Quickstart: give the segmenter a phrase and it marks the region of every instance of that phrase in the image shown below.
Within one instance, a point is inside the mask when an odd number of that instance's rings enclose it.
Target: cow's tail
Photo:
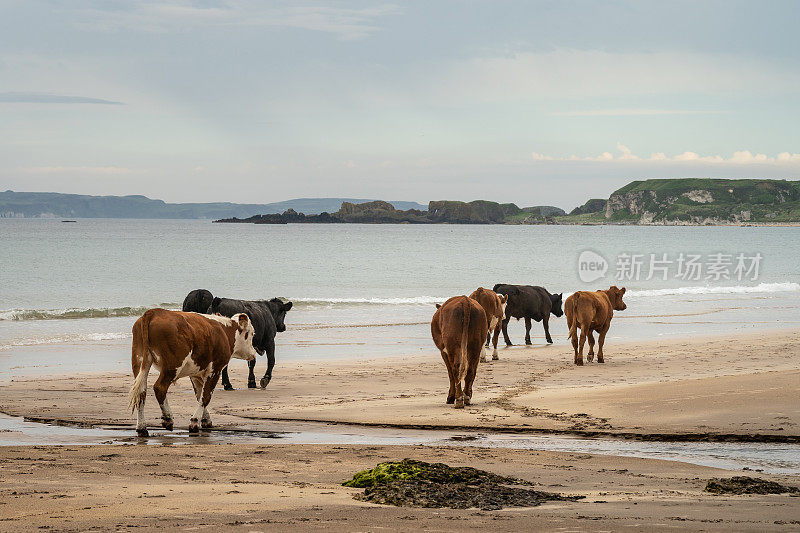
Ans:
[[[148,374],[152,361],[149,343],[149,327],[152,316],[151,312],[147,312],[135,322],[132,332],[133,336],[132,345],[132,369],[135,378],[129,392],[129,406],[132,413],[138,408],[146,392]]]
[[[572,321],[569,330],[568,339],[571,339],[577,336],[578,318],[578,301],[580,292],[578,291],[573,294],[571,298],[572,310]]]
[[[469,299],[466,297],[461,306],[462,310],[462,324],[461,339],[459,364],[457,374],[458,382],[462,382],[465,378],[467,373],[469,357],[467,351],[468,347],[469,331],[470,318],[472,309]]]

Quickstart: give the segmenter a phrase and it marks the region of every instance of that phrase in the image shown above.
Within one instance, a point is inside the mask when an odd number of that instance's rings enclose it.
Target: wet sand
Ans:
[[[293,530],[376,531],[444,530],[551,531],[577,530],[604,531],[638,528],[644,531],[675,530],[796,530],[800,521],[800,499],[786,495],[716,496],[703,492],[706,480],[729,472],[666,461],[541,452],[463,448],[281,445],[269,446],[245,445],[128,446],[7,447],[1,449],[0,529],[8,531],[56,530],[60,531],[168,529],[203,530],[219,527],[235,531]],[[351,499],[358,490],[339,485],[357,471],[387,460],[399,460],[405,457],[478,468],[535,482],[538,490],[586,496],[582,501],[549,503],[533,508],[509,508],[497,511],[405,508],[370,504]],[[760,476],[786,483],[797,483],[793,476]]]
[[[264,446],[236,442],[231,444],[1,447],[0,530],[53,528],[60,530],[197,527],[225,526],[244,531],[273,529],[404,530],[432,529],[559,530],[617,530],[622,528],[716,530],[792,530],[800,526],[800,500],[789,496],[714,496],[701,492],[708,478],[743,474],[677,462],[598,455],[468,447],[272,444]],[[444,404],[448,381],[440,356],[434,352],[402,358],[292,363],[278,361],[272,382],[266,390],[217,391],[210,407],[216,428],[271,430],[277,420],[312,420],[408,427],[449,427],[599,434],[668,439],[800,440],[800,374],[796,362],[800,352],[800,330],[786,330],[718,337],[607,345],[605,365],[573,366],[571,350],[563,346],[514,347],[500,350],[500,360],[480,365],[472,406],[458,411]],[[399,460],[403,457],[472,466],[537,482],[542,490],[588,496],[583,501],[549,503],[537,508],[495,511],[394,508],[351,500],[355,490],[338,485],[352,474],[384,460]],[[131,376],[116,372],[94,374],[28,376],[0,385],[0,411],[13,415],[83,424],[121,424],[133,431],[133,420],[126,409]],[[189,380],[180,380],[169,391],[177,426],[185,429],[195,404]],[[159,433],[159,409],[150,393],[146,410],[152,433]],[[235,360],[231,373],[234,386],[246,384],[245,363]],[[755,475],[800,486],[800,475]]]

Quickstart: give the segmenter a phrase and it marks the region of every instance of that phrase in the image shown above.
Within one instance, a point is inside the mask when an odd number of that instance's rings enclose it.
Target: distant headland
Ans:
[[[560,208],[547,205],[520,207],[516,204],[479,200],[468,202],[443,200],[431,201],[427,206],[415,202],[341,198],[303,198],[263,204],[209,203],[170,203],[141,196],[94,196],[70,194],[0,191],[0,218],[70,218],[212,219],[216,222],[270,224],[302,223],[449,224],[576,224],[673,225],[761,225],[800,224],[800,181],[765,179],[724,179],[686,178],[682,179],[654,179],[634,181],[612,193],[608,199],[592,198],[568,213]]]
[[[632,182],[611,194],[608,199],[591,199],[574,209],[568,214],[559,208],[550,206],[520,207],[513,203],[500,203],[482,200],[469,202],[451,201],[431,201],[426,211],[415,209],[402,210],[387,202],[375,201],[356,204],[344,201],[338,211],[307,214],[290,209],[280,214],[260,214],[245,219],[231,218],[214,221],[219,222],[268,224],[313,223],[504,224],[571,224],[690,225],[800,224],[800,181],[741,179],[688,179],[655,179]]]

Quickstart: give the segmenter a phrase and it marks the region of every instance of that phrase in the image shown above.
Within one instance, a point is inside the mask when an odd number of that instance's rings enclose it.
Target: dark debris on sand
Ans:
[[[713,478],[708,481],[704,491],[715,494],[779,494],[790,493],[800,497],[800,488],[796,487],[783,485],[772,481],[744,476],[736,476],[729,478]]]
[[[548,501],[576,501],[584,496],[567,496],[530,489],[531,483],[519,479],[506,477],[469,467],[451,467],[442,463],[430,463],[408,459],[398,462],[380,463],[373,469],[360,472],[342,485],[365,488],[364,493],[356,495],[356,499],[374,503],[416,507],[495,510],[505,507],[532,507]]]

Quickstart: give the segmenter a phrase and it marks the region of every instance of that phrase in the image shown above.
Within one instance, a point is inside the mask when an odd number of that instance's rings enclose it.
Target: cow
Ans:
[[[471,403],[472,389],[488,326],[485,313],[478,302],[466,296],[457,296],[449,299],[443,304],[436,304],[437,309],[431,321],[431,330],[434,343],[440,351],[448,371],[450,385],[446,403],[453,404],[455,408],[461,408]]]
[[[525,345],[531,345],[530,333],[531,325],[531,319],[542,322],[548,345],[553,343],[549,330],[549,317],[551,313],[559,318],[563,315],[562,306],[562,294],[551,294],[545,288],[537,286],[500,284],[496,284],[493,289],[496,293],[506,295],[508,299],[505,311],[505,318],[502,323],[502,330],[506,346],[512,346],[507,330],[508,323],[512,317],[517,319],[524,318],[526,331],[525,338]]]
[[[498,360],[497,346],[502,322],[505,317],[505,310],[507,299],[507,295],[501,295],[479,286],[470,296],[471,299],[475,300],[480,304],[484,311],[488,322],[488,332],[486,340],[486,350],[481,358],[482,362],[488,362],[488,358],[486,354],[488,351],[492,331],[494,331],[492,360]]]
[[[275,364],[275,336],[277,332],[284,332],[286,328],[284,321],[286,313],[293,307],[292,302],[284,302],[278,298],[274,298],[268,301],[264,300],[249,301],[214,297],[209,312],[229,317],[239,313],[247,313],[252,321],[256,333],[252,343],[259,355],[267,354],[267,369],[259,384],[263,390],[271,380],[273,368]],[[255,365],[255,359],[249,362],[248,388],[256,388],[256,383],[254,371]],[[226,367],[222,375],[222,382],[225,390],[233,390]]]
[[[208,313],[213,300],[213,296],[211,292],[205,289],[197,289],[190,292],[183,301],[182,311],[187,312]]]
[[[574,350],[574,364],[583,366],[583,349],[587,336],[589,341],[589,352],[587,358],[589,362],[593,362],[594,352],[594,344],[593,331],[598,332],[598,340],[597,363],[604,363],[603,348],[605,337],[609,329],[614,310],[623,311],[627,307],[623,300],[626,289],[612,286],[607,290],[589,291],[578,291],[569,296],[565,302],[564,306],[569,334]],[[580,340],[578,339],[577,328],[581,329]]]
[[[144,414],[148,372],[153,365],[161,372],[152,389],[162,410],[162,426],[171,431],[173,427],[173,416],[166,397],[169,386],[182,377],[190,377],[199,406],[190,420],[189,433],[199,433],[198,420],[204,429],[213,427],[207,408],[220,375],[232,357],[253,361],[257,353],[253,347],[254,329],[246,313],[240,313],[231,318],[155,308],[147,311],[135,322],[132,331],[132,368],[134,380],[129,397],[131,412],[138,411],[137,434],[142,437],[148,437]]]

